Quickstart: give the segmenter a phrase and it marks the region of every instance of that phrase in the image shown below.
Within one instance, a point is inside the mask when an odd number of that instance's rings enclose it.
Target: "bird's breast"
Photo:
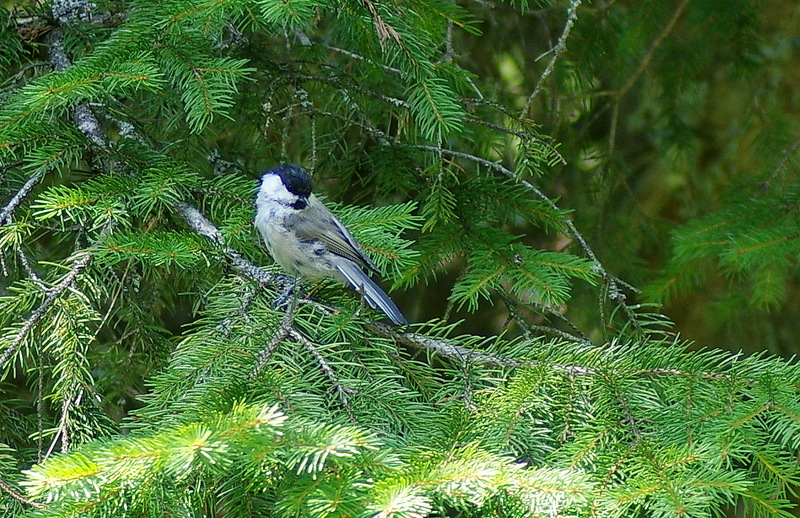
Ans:
[[[317,240],[302,240],[291,229],[290,221],[286,220],[293,215],[280,210],[266,209],[257,212],[254,222],[260,233],[268,251],[277,264],[291,276],[313,279],[325,277],[337,276],[337,270],[330,260],[329,253],[323,244]]]

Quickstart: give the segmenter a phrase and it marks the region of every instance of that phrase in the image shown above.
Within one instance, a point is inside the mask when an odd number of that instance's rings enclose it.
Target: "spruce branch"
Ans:
[[[798,369],[784,360],[688,350],[649,309],[625,304],[625,295],[637,291],[609,273],[572,224],[530,177],[562,157],[528,120],[572,50],[583,42],[591,11],[579,0],[562,3],[559,30],[543,57],[550,61],[527,101],[525,111],[459,97],[474,81],[457,62],[471,58],[459,46],[458,23],[437,11],[462,5],[443,0],[410,4],[402,14],[377,0],[367,3],[384,19],[371,19],[357,0],[352,12],[306,1],[274,4],[283,14],[272,19],[242,2],[143,2],[124,23],[78,34],[69,25],[97,7],[89,0],[52,0],[57,22],[50,59],[56,72],[32,82],[64,85],[85,64],[132,63],[145,54],[157,71],[176,65],[175,45],[199,82],[208,80],[198,61],[227,50],[226,25],[234,45],[253,32],[251,61],[262,80],[235,99],[238,121],[215,121],[204,134],[190,133],[178,109],[181,86],[120,96],[113,81],[72,88],[37,105],[36,88],[16,87],[41,71],[18,74],[1,95],[41,107],[36,116],[8,122],[8,156],[27,165],[0,207],[3,243],[10,245],[8,278],[21,277],[17,296],[2,296],[8,325],[0,356],[85,253],[94,257],[0,368],[21,374],[35,396],[39,434],[33,415],[20,427],[24,462],[33,462],[36,439],[41,466],[28,471],[28,485],[31,515],[185,514],[197,510],[237,515],[393,514],[399,516],[469,515],[712,514],[743,501],[760,515],[782,516],[797,485]],[[476,225],[487,231],[481,246],[499,251],[497,259],[474,263],[487,269],[517,264],[504,244],[509,218],[567,234],[586,278],[603,281],[594,331],[626,338],[595,345],[555,305],[540,305],[536,287],[515,293],[513,280],[483,285],[526,337],[458,335],[457,323],[402,328],[364,320],[361,311],[342,319],[336,306],[300,297],[287,312],[276,312],[263,294],[293,280],[244,259],[256,256],[250,224],[251,183],[240,170],[280,154],[337,173],[337,189],[360,189],[352,180],[372,165],[376,173],[362,183],[382,200],[428,199],[419,182],[439,198],[433,232],[423,234],[419,247],[429,267],[405,278],[410,286],[427,272],[460,265],[458,251],[471,249]],[[761,262],[755,248],[791,254],[798,229],[778,235],[773,221],[792,217],[794,196],[779,188],[797,141],[768,182],[791,214],[764,220],[764,231],[730,243],[725,252],[740,252],[736,272]],[[81,443],[81,432],[103,432],[81,399],[95,390],[113,408],[116,387],[137,388],[150,377],[141,411],[119,404],[120,415],[130,412],[131,435]],[[255,399],[261,405],[280,400],[303,422],[281,432],[245,433],[261,416],[226,409]],[[360,436],[330,426],[331,406],[346,410],[352,420],[385,436],[393,451],[347,448]],[[426,119],[456,116],[469,131],[450,131],[447,143],[411,149],[424,136],[413,110]],[[226,174],[213,175],[198,157],[207,142],[232,134],[238,143],[220,141]],[[168,363],[154,376],[138,357],[147,327],[165,340],[146,354]],[[393,45],[380,50],[373,26],[386,20],[402,39],[409,60]],[[403,87],[428,80],[430,73],[447,83],[421,105]],[[588,119],[617,102],[613,131],[624,110],[615,93],[604,103],[580,103]],[[156,150],[108,112],[114,109],[164,145]],[[95,248],[100,225],[113,214],[121,228]],[[569,87],[583,88],[589,60],[577,59]],[[628,87],[629,77],[603,79],[635,91],[653,65],[647,64]],[[108,166],[117,155],[143,175],[118,175]],[[647,30],[625,31],[628,55],[646,55],[649,38],[638,52],[631,42]],[[181,331],[162,325],[167,311],[193,321]],[[10,56],[0,47],[0,66],[19,71],[26,56]],[[400,248],[388,246],[382,258],[399,273],[413,271],[391,255]],[[0,499],[18,508],[4,484],[16,491],[18,477],[0,481]],[[90,158],[101,166],[86,179],[74,166]],[[136,244],[112,262],[108,244]],[[494,154],[521,156],[505,168],[489,161]],[[146,248],[176,260],[133,259]],[[201,89],[210,98],[236,91],[225,86]],[[476,118],[460,117],[441,100],[450,99]],[[223,264],[226,278],[198,265],[210,261]],[[301,83],[295,70],[331,77]],[[282,37],[260,29],[283,26],[286,54],[278,47]],[[257,126],[264,146],[244,147]],[[55,368],[86,368],[87,381]],[[5,408],[18,404],[0,397],[0,423],[6,424]],[[364,236],[384,228],[365,217]],[[63,264],[61,273],[44,275],[38,267]],[[15,462],[0,449],[0,472]],[[41,457],[57,448],[58,439],[69,454]],[[547,252],[560,268],[578,266]],[[74,339],[65,348],[52,330]],[[202,206],[192,207],[194,193],[206,196]],[[113,136],[102,129],[115,123],[121,130]],[[460,235],[458,224],[480,222]],[[85,148],[101,150],[95,157],[81,156]],[[656,34],[676,9],[665,12]],[[430,168],[416,167],[420,152]],[[598,11],[615,15],[613,2]],[[293,33],[304,48],[288,44]]]
[[[391,146],[390,141],[386,138],[386,134],[381,130],[372,122],[365,115],[352,100],[346,99],[344,101],[350,103],[350,107],[360,115],[361,121],[354,121],[349,118],[336,113],[321,110],[317,110],[316,114],[343,122],[350,125],[354,125],[362,129],[383,146]]]
[[[522,131],[518,131],[511,128],[480,119],[469,117],[464,120],[465,123],[486,127],[498,132],[514,136],[525,142],[534,142],[546,146],[561,165],[567,165],[567,161],[553,145],[541,138]],[[504,113],[508,113],[505,109],[500,111]]]
[[[185,202],[178,202],[175,206],[176,211],[182,216],[193,230],[221,247],[222,252],[228,257],[234,269],[240,274],[263,285],[284,287],[293,284],[294,280],[286,276],[270,273],[255,265],[243,257],[241,253],[225,245],[221,232],[196,208]],[[463,361],[469,361],[479,364],[519,367],[524,364],[514,359],[472,351],[449,342],[432,338],[414,332],[401,332],[390,326],[376,321],[370,321],[368,328],[383,337],[396,339],[417,348],[429,350],[441,355]],[[277,331],[265,350],[267,360],[277,345],[286,336]],[[283,329],[287,325],[283,325],[278,329]],[[284,332],[289,334],[289,327]]]
[[[415,348],[428,350],[442,356],[458,360],[460,362],[469,362],[482,365],[511,367],[516,368],[526,364],[514,359],[470,350],[449,341],[433,338],[415,332],[398,332],[392,327],[381,322],[371,321],[366,325],[369,330],[381,336],[395,338],[401,343]]]
[[[534,194],[554,210],[559,210],[554,202],[541,191],[529,182],[520,178],[512,171],[500,164],[471,154],[446,148],[424,145],[413,145],[409,147],[469,160],[498,172],[521,185]],[[627,297],[620,289],[620,285],[638,294],[638,289],[612,275],[602,264],[586,240],[569,218],[564,218],[563,222],[590,260],[595,263],[597,271],[609,286],[609,298],[619,303],[623,303]]]
[[[367,325],[368,329],[380,336],[393,339],[415,348],[428,350],[440,355],[463,362],[469,362],[481,365],[511,367],[515,368],[535,365],[535,362],[522,362],[512,358],[472,351],[449,341],[433,338],[417,333],[400,331],[389,325],[371,320]],[[174,207],[194,231],[206,237],[222,248],[222,252],[227,256],[238,273],[265,286],[277,286],[284,287],[294,283],[292,279],[286,276],[269,273],[244,258],[240,252],[224,245],[224,239],[221,233],[199,210],[185,202],[179,202]],[[260,357],[255,375],[260,371],[281,340],[290,335],[293,329],[290,322],[285,322],[280,326]],[[575,375],[588,375],[592,370],[580,366],[570,365],[553,365],[554,370]],[[308,303],[309,301],[299,300],[298,303]],[[325,373],[325,367],[320,367]]]
[[[180,201],[175,204],[175,209],[194,231],[210,240],[219,247],[224,255],[228,257],[234,269],[245,276],[265,286],[276,286],[284,288],[293,284],[294,280],[287,276],[268,272],[245,259],[241,253],[227,246],[222,233],[197,209],[184,201]]]
[[[63,71],[67,69],[71,66],[71,62],[64,49],[64,45],[63,36],[60,30],[56,28],[50,31],[48,35],[48,50],[50,63],[55,71]]]
[[[241,274],[266,286],[290,286],[296,282],[287,276],[271,274],[246,260],[238,251],[224,245],[224,239],[220,231],[197,209],[185,202],[179,202],[176,206],[176,210],[182,215],[192,229],[223,248],[223,252],[230,260],[234,268]],[[314,345],[298,331],[293,327],[293,304],[290,303],[280,325],[259,356],[255,368],[248,378],[253,379],[257,377],[281,341],[289,337],[300,343],[311,352],[321,369],[331,380],[346,409],[351,413],[350,407],[346,395],[346,389],[341,385],[332,368],[321,355]],[[297,303],[310,302],[298,299]]]

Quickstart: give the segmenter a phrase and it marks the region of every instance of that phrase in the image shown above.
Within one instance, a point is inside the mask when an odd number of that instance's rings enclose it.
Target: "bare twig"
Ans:
[[[519,116],[520,120],[527,115],[534,100],[540,91],[544,82],[551,74],[557,60],[566,49],[566,41],[574,24],[577,19],[577,10],[581,3],[581,0],[571,0],[567,13],[567,19],[561,35],[555,46],[551,50],[552,56],[545,69],[539,79],[533,91],[528,98],[524,107]]]
[[[298,99],[298,104],[304,109],[308,116],[310,121],[311,155],[309,160],[311,174],[315,171],[317,163],[317,134],[316,117],[314,116],[316,112],[313,102],[312,102],[308,93],[302,86],[298,85],[296,88],[296,95]]]
[[[21,247],[17,249],[17,254],[19,262],[21,263],[28,276],[33,283],[43,291],[47,291],[47,286],[43,283],[37,273],[33,269],[27,257],[24,252],[24,251]]]
[[[36,438],[37,444],[37,462],[41,464],[43,451],[44,437],[44,420],[43,416],[44,410],[44,382],[43,353],[40,348],[35,354],[37,379],[36,398],[37,428]]]
[[[650,47],[634,73],[623,87],[615,93],[611,117],[609,143],[608,147],[609,151],[607,156],[610,158],[614,151],[619,117],[619,106],[621,100],[634,85],[644,71],[651,62],[656,50],[671,32],[688,4],[688,0],[683,0],[678,6],[667,24],[662,31],[651,44]]]
[[[44,173],[41,169],[32,176],[23,185],[0,212],[0,225],[4,225],[10,223],[12,214],[22,201],[30,192],[41,179]]]

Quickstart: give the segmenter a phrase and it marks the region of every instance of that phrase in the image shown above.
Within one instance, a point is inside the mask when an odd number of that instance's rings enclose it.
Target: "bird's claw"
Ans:
[[[295,295],[299,285],[299,279],[295,279],[292,283],[288,284],[283,290],[281,294],[276,297],[273,301],[273,305],[276,309],[287,308],[288,310],[289,302],[293,299],[293,295]]]

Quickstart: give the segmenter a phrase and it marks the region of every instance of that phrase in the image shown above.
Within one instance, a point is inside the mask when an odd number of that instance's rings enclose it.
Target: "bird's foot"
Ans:
[[[281,294],[276,297],[273,301],[273,306],[278,309],[284,308],[288,308],[289,304],[295,297],[298,293],[299,289],[300,278],[296,279],[285,287]]]

